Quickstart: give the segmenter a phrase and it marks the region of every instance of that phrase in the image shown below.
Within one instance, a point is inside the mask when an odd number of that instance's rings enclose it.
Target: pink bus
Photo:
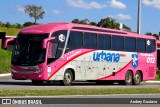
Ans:
[[[71,85],[73,81],[95,81],[98,83],[101,81],[105,82],[110,81],[120,81],[128,85],[139,85],[141,81],[150,80],[155,79],[156,75],[157,55],[157,49],[156,40],[153,36],[140,35],[131,32],[127,32],[122,30],[115,30],[106,28],[102,28],[94,26],[69,23],[50,23],[48,24],[31,26],[23,29],[20,31],[16,39],[10,38],[6,39],[3,45],[3,49],[7,49],[9,43],[14,41],[11,63],[12,64],[11,68],[12,78],[16,80],[25,80],[29,79],[34,84],[40,85],[45,81],[60,81],[61,84],[66,86]]]

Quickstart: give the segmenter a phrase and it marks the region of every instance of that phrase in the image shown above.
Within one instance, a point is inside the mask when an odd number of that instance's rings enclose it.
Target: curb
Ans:
[[[160,81],[155,81],[151,80],[153,81],[145,81],[145,83],[160,83]]]
[[[11,73],[8,73],[4,74],[0,74],[0,77],[9,76],[11,75]]]

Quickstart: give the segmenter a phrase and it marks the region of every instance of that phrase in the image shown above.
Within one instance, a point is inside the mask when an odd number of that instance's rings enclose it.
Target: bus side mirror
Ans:
[[[43,40],[42,45],[42,49],[46,49],[47,47],[47,43],[52,40],[55,40],[55,37],[50,37],[52,38],[47,38]]]
[[[4,41],[3,49],[10,51],[12,51],[14,43],[15,43],[16,38],[8,37],[10,38],[5,38],[5,43]]]

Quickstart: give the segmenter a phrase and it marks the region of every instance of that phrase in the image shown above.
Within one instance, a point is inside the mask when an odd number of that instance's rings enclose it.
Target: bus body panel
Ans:
[[[143,80],[152,79],[154,79],[156,75],[155,76],[156,69],[154,68],[156,68],[154,63],[156,63],[157,62],[153,62],[149,64],[146,64],[150,62],[147,62],[148,56],[152,56],[152,58],[155,58],[154,54],[139,54],[131,52],[124,52],[110,51],[106,51],[106,53],[119,53],[120,55],[120,61],[118,62],[103,62],[105,61],[99,62],[93,61],[94,53],[102,53],[102,50],[98,50],[100,51],[95,51],[84,54],[80,56],[79,55],[75,56],[75,59],[69,60],[65,60],[68,59],[70,57],[72,57],[72,55],[68,56],[67,57],[68,53],[65,55],[64,56],[66,57],[63,57],[65,61],[58,60],[62,63],[59,63],[57,62],[58,65],[61,64],[56,70],[55,72],[51,73],[52,74],[49,78],[49,80],[54,80],[58,79],[56,77],[57,75],[60,76],[60,74],[63,80],[63,75],[66,69],[73,69],[75,72],[75,80],[124,80],[126,72],[126,71],[130,70],[133,71],[133,72],[135,76],[136,71],[140,70],[143,74]],[[134,55],[134,54],[139,56],[138,60],[139,61],[135,63],[132,61],[136,60],[131,56]],[[78,52],[82,52],[83,54],[83,51],[79,50],[77,50],[77,54]],[[113,73],[115,73],[115,76],[113,76]],[[138,64],[136,65],[133,64]],[[125,58],[125,62],[124,60]]]
[[[39,73],[32,73],[32,70],[28,70],[26,69],[31,69],[31,67],[20,67],[22,68],[15,67],[11,67],[15,70],[20,71],[24,71],[19,74],[18,73],[12,74],[14,79],[23,79],[52,80],[63,80],[63,76],[66,69],[73,69],[75,73],[75,80],[124,80],[124,76],[126,73],[126,71],[131,70],[135,74],[136,70],[140,70],[145,73],[143,73],[143,80],[152,79],[154,79],[156,70],[155,69],[154,61],[150,64],[146,64],[149,63],[148,58],[149,57],[155,58],[154,54],[145,54],[141,53],[139,54],[131,52],[127,52],[109,51],[100,50],[96,51],[94,50],[90,50],[78,49],[80,50],[75,50],[72,52],[67,53],[61,58],[57,61],[56,62],[49,65]],[[120,55],[116,61],[116,58],[115,54]],[[131,55],[138,55],[138,60],[137,58]],[[138,62],[134,62],[135,58]],[[43,68],[42,64],[39,68]],[[104,55],[108,54],[108,57]],[[106,59],[104,58],[108,58],[108,60]],[[27,73],[25,73],[25,69],[26,71]],[[115,73],[115,75],[112,74]]]

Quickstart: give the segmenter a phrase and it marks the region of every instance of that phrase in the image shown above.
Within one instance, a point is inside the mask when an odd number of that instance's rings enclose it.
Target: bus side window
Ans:
[[[125,51],[136,51],[136,38],[130,37],[125,37]]]
[[[51,41],[49,43],[48,52],[48,56],[47,54],[48,58],[47,63],[50,63],[56,59],[57,59],[57,55],[58,47],[58,43],[55,43]]]
[[[70,51],[74,49],[78,49],[82,48],[83,43],[83,39],[82,36],[83,38],[82,32],[72,31],[70,33],[69,39],[67,45],[67,51]]]
[[[146,52],[146,39],[141,38],[137,38],[137,45],[136,46],[137,52]]]
[[[149,52],[154,52],[156,49],[156,41],[155,40],[147,39],[146,44],[147,44],[146,47],[146,51]]]
[[[122,36],[112,36],[112,49],[116,51],[120,51],[124,50],[124,37]]]
[[[96,49],[97,47],[97,34],[89,33],[84,33],[84,44],[83,42],[84,48],[92,49]]]
[[[109,35],[99,34],[98,37],[98,49],[104,50],[111,49],[111,36]]]

